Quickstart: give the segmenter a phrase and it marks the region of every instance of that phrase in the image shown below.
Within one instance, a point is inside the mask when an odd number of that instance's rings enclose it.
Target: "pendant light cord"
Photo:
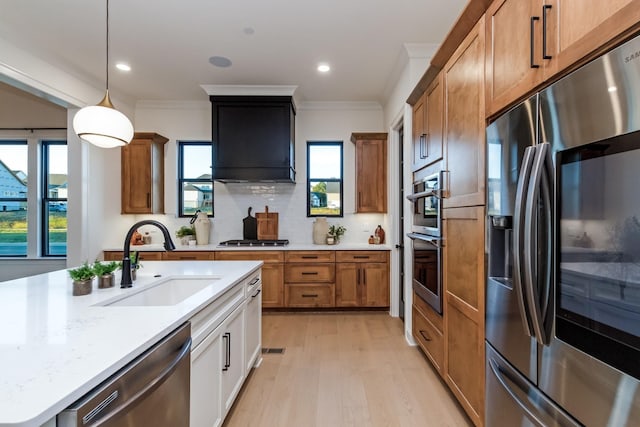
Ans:
[[[109,0],[106,0],[106,89],[108,93],[109,87]]]

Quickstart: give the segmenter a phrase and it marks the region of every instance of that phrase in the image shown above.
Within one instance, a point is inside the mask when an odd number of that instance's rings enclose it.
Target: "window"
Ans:
[[[308,141],[307,148],[307,216],[330,216],[343,217],[343,161],[342,157],[343,149],[343,142],[316,142]]]
[[[0,256],[27,256],[27,193],[28,149],[27,140],[21,141],[0,141]]]
[[[68,190],[67,179],[68,172],[67,167],[67,146],[66,141],[42,141],[42,148],[42,195],[42,256],[65,256],[67,251],[67,194]]]
[[[23,139],[0,139],[0,256],[11,257],[48,257],[52,256],[65,257],[67,250],[67,145],[66,140],[40,139],[32,133]],[[30,247],[28,242],[39,243]]]
[[[204,212],[213,217],[213,191],[212,168],[212,142],[186,141],[178,141],[178,182],[179,190],[178,201],[179,199],[178,216],[183,217],[191,216],[198,210]]]

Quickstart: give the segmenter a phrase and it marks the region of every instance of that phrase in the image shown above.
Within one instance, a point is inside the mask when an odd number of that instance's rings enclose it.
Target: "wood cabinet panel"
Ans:
[[[286,251],[285,254],[285,261],[288,263],[307,263],[322,262],[326,263],[335,261],[335,251]]]
[[[484,205],[485,174],[484,167],[485,116],[484,93],[484,19],[481,19],[447,64],[444,71],[446,104],[445,110],[446,128],[446,166],[448,170],[447,183],[448,197],[443,200],[444,208],[463,206]]]
[[[318,263],[314,264],[285,264],[285,283],[313,283],[320,282],[331,283],[335,282],[335,264],[323,263]]]
[[[335,299],[335,286],[332,284],[288,284],[285,285],[285,303],[287,307],[298,308],[329,307],[333,307]]]
[[[440,73],[426,89],[422,96],[414,106],[413,113],[413,148],[412,171],[416,171],[443,158],[444,94],[442,73]]]
[[[443,316],[439,314],[429,305],[420,297],[414,292],[413,295],[413,304],[429,321],[441,334],[444,330],[443,321]]]
[[[388,251],[336,251],[336,262],[388,262],[389,256]]]
[[[136,132],[130,144],[121,147],[121,214],[141,214],[164,213],[164,145],[169,139],[155,133],[144,133]]]
[[[355,145],[356,156],[355,165],[356,209],[356,213],[385,213],[387,210],[387,133],[352,133],[351,140]]]
[[[445,240],[444,255],[444,286],[445,304],[444,329],[446,353],[445,371],[447,382],[467,413],[477,426],[482,424],[484,403],[484,324],[485,302],[484,279],[485,275],[484,250],[484,207],[469,207],[463,208],[446,209],[443,213],[443,222]]]
[[[262,260],[265,264],[270,263],[284,263],[284,251],[216,251],[215,256],[215,260]]]
[[[336,306],[341,307],[389,307],[389,268],[388,263],[355,263],[336,263]]]
[[[157,251],[140,251],[138,256],[141,261],[146,261],[144,260],[153,261],[162,260],[164,252]],[[122,261],[123,257],[123,251],[104,251],[104,261]],[[136,250],[134,245],[130,248],[132,252]]]
[[[443,376],[444,370],[444,341],[442,332],[437,329],[418,308],[414,304],[412,311],[412,333],[417,342],[430,360],[440,375]]]
[[[215,256],[214,257],[214,252],[210,251],[168,251],[163,253],[163,259],[166,260],[213,260]]]
[[[425,154],[426,134],[427,133],[425,120],[426,100],[426,92],[425,90],[413,106],[412,115],[412,146],[413,150],[412,161],[412,171],[414,172],[426,166]]]

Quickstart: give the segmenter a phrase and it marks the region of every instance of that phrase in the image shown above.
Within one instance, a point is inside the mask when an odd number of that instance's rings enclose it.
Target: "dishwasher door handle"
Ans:
[[[136,393],[129,399],[118,406],[104,418],[96,422],[95,426],[99,426],[107,424],[108,422],[116,417],[140,400],[145,398],[163,384],[175,370],[182,360],[190,354],[192,341],[190,337],[185,342],[179,351],[178,355],[174,359],[159,375],[146,385],[143,389]],[[99,413],[95,412],[94,417]]]

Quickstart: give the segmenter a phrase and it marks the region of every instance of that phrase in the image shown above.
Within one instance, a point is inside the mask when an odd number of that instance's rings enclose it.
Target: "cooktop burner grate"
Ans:
[[[257,246],[261,247],[266,246],[285,246],[289,244],[289,241],[285,239],[286,240],[231,240],[220,242],[219,246]]]

